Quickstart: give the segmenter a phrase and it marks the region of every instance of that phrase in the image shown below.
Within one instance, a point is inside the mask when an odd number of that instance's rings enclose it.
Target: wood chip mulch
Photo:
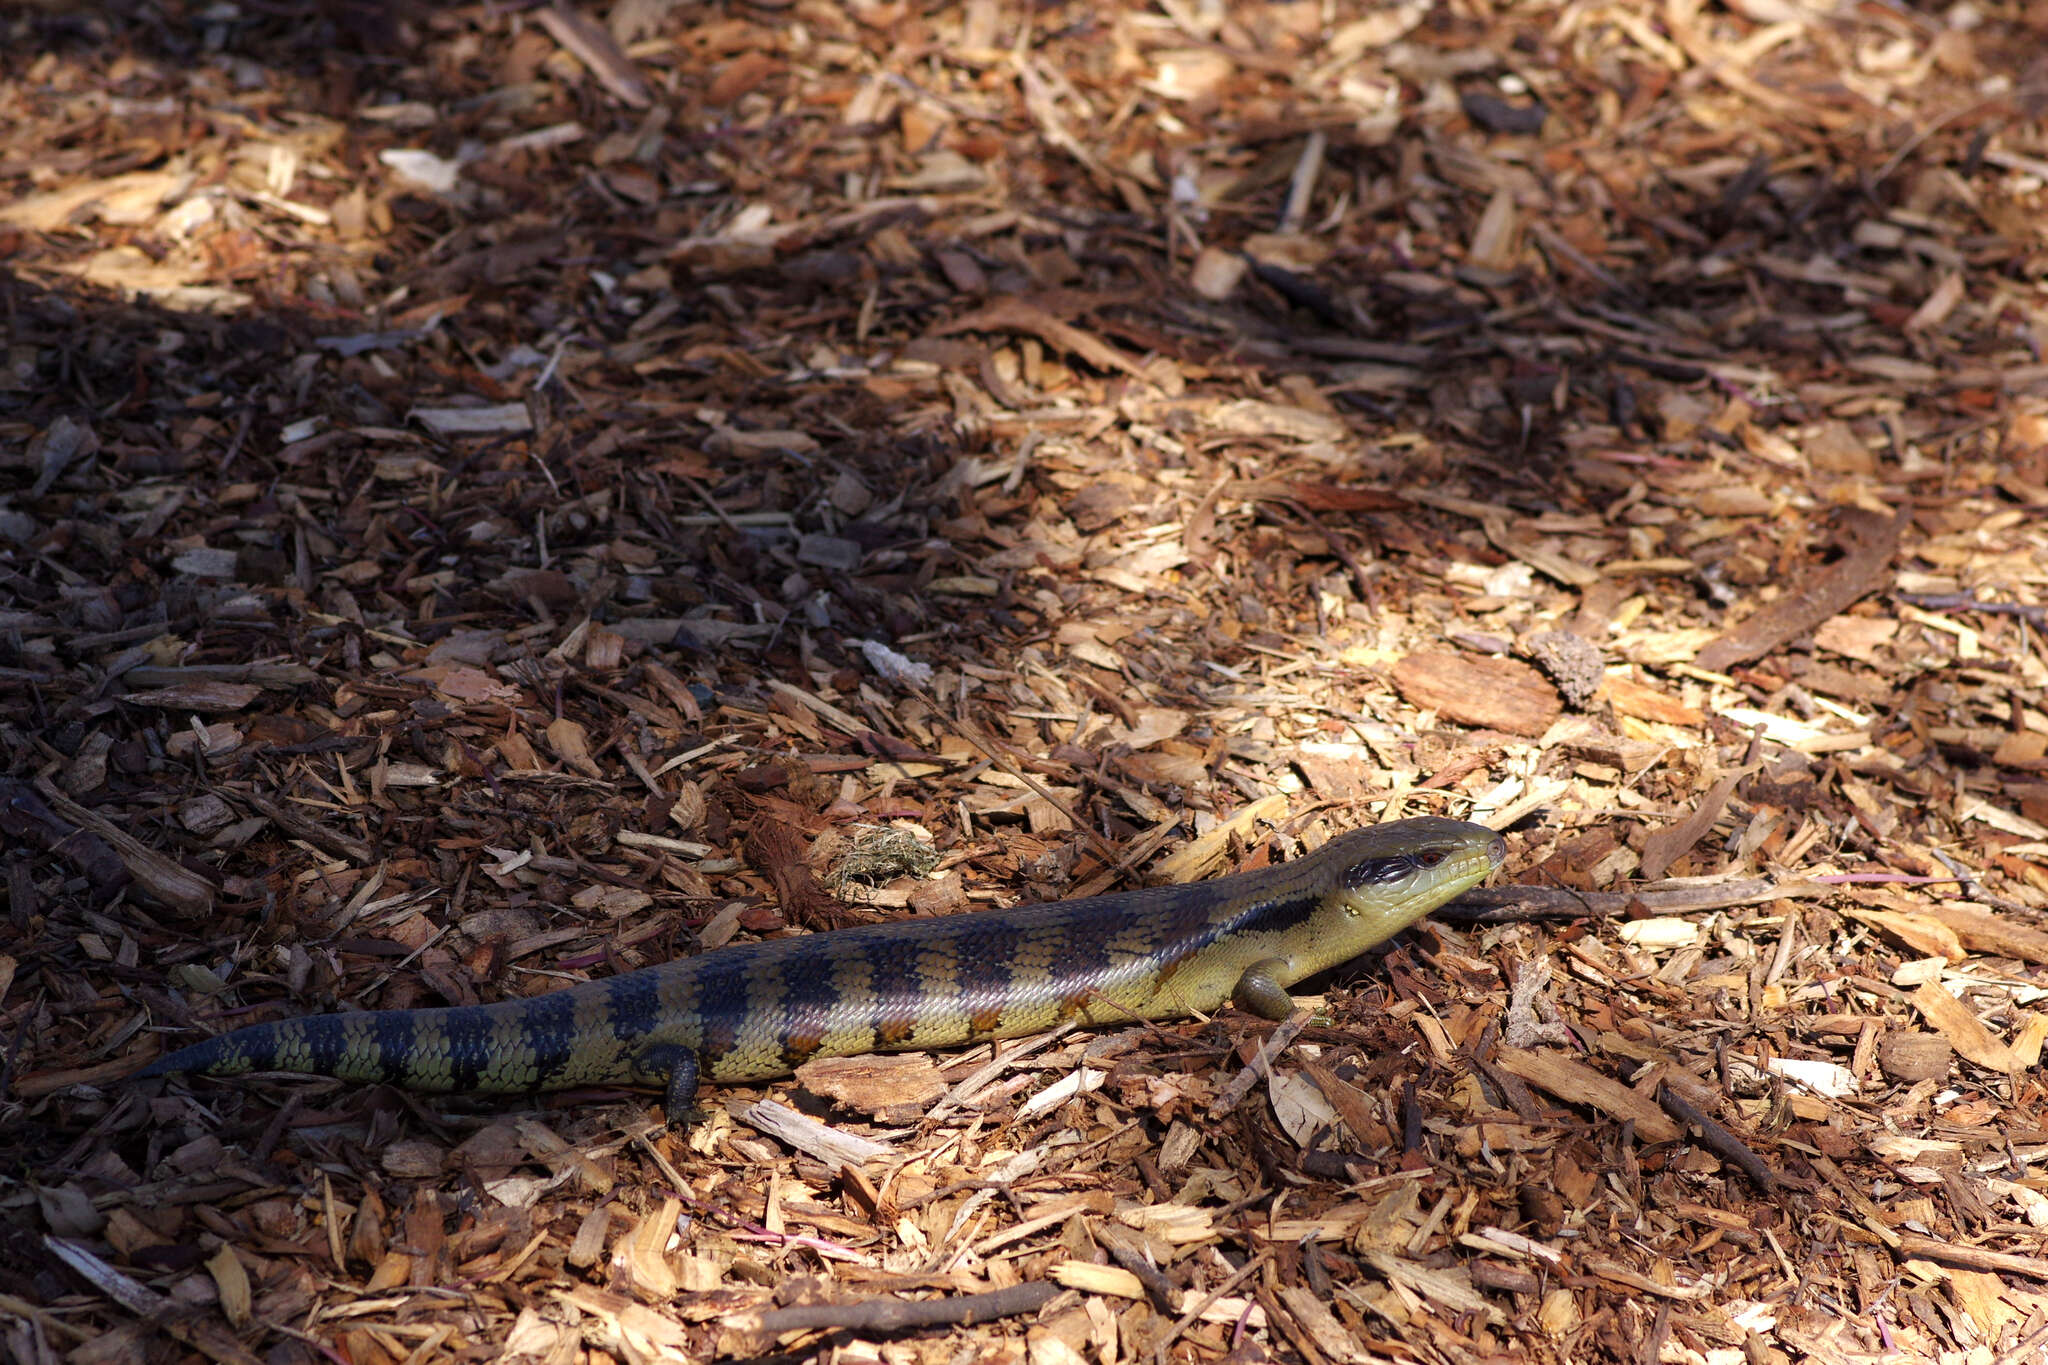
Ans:
[[[0,12],[0,1204],[0,1344],[18,1362],[1126,1362],[2029,1362],[2048,1352],[2048,725],[2048,10],[2019,0],[1377,4],[962,0],[541,6],[38,1]],[[646,1094],[430,1098],[298,1078],[136,1085],[124,1078],[170,1045],[261,1017],[515,998],[751,937],[1215,875],[1414,813],[1482,820],[1509,833],[1506,877],[1302,996],[1313,1012],[1282,1026],[1238,1015],[933,1055],[813,1063],[795,1081],[711,1089],[707,1121],[670,1133]]]

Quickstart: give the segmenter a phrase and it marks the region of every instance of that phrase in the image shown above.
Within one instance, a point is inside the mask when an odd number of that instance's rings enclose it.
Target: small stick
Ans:
[[[1453,923],[1502,923],[1544,918],[1607,918],[1626,913],[1634,901],[1655,914],[1672,915],[1758,903],[1775,899],[1809,897],[1831,893],[1832,889],[1811,878],[1776,883],[1768,878],[1751,878],[1703,886],[1687,885],[1665,888],[1650,887],[1628,893],[1575,891],[1553,888],[1518,886],[1473,889],[1432,913]]]
[[[1775,1194],[1780,1179],[1762,1159],[1729,1129],[1708,1116],[1681,1096],[1669,1084],[1660,1084],[1658,1094],[1659,1104],[1675,1121],[1699,1130],[1703,1144],[1737,1166],[1766,1194]]]
[[[302,839],[327,852],[359,864],[372,862],[377,854],[374,846],[298,815],[287,806],[250,791],[235,794],[237,798],[277,825],[289,835]]]
[[[1660,1302],[1656,1318],[1638,1356],[1638,1360],[1644,1365],[1655,1365],[1660,1360],[1662,1348],[1669,1331],[1670,1305],[1669,1300]]]
[[[1219,1118],[1233,1110],[1244,1098],[1258,1081],[1269,1072],[1271,1060],[1287,1047],[1312,1018],[1311,1011],[1298,1008],[1288,1019],[1279,1025],[1260,1047],[1253,1059],[1228,1086],[1210,1110],[1210,1118]]]
[[[734,1317],[730,1325],[740,1330],[775,1335],[793,1331],[848,1329],[861,1333],[885,1333],[942,1325],[969,1325],[1036,1311],[1064,1291],[1058,1284],[1046,1281],[1028,1281],[995,1291],[924,1301],[873,1299],[854,1303],[805,1305]]]
[[[1901,1234],[1896,1254],[1903,1259],[1923,1259],[1979,1271],[2012,1273],[2039,1280],[2048,1279],[2048,1260],[2036,1257],[1991,1251],[1912,1234]]]
[[[1124,1242],[1098,1237],[1101,1244],[1120,1265],[1136,1277],[1144,1287],[1155,1308],[1163,1312],[1171,1312],[1175,1301],[1175,1288],[1171,1281],[1145,1258],[1141,1251]]]
[[[2019,616],[2038,622],[2048,622],[2048,605],[1982,600],[1969,593],[1933,594],[1895,593],[1898,599],[1925,610],[1936,611],[1971,610],[1994,614],[2006,614]]]
[[[1004,745],[1000,744],[976,722],[966,715],[964,709],[950,717],[958,734],[981,751],[997,767],[1023,784],[1064,816],[1107,866],[1119,867],[1119,851],[1098,833],[1065,801],[1053,793],[1015,762]],[[913,692],[930,707],[934,718],[945,715],[934,699],[922,689],[912,688]]]
[[[1169,1347],[1186,1329],[1215,1303],[1273,1257],[1269,1250],[1254,1256],[1180,1316],[1155,1347],[1155,1359],[1158,1365],[1167,1365]]]
[[[1275,500],[1302,518],[1323,538],[1335,557],[1342,563],[1351,576],[1361,601],[1366,607],[1378,611],[1378,597],[1365,568],[1346,544],[1334,533],[1308,508],[1297,499],[1283,498]]]
[[[926,1118],[931,1121],[941,1118],[967,1103],[976,1092],[999,1076],[1016,1061],[1051,1044],[1080,1027],[1076,1021],[1067,1021],[1045,1034],[1023,1039],[1010,1048],[998,1050],[995,1056],[957,1084],[927,1112]]]

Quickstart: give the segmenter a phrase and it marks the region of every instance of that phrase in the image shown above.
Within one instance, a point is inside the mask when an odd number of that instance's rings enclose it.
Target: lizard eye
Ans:
[[[1417,855],[1417,860],[1423,868],[1434,868],[1442,862],[1445,856],[1444,850],[1440,848],[1428,848]]]

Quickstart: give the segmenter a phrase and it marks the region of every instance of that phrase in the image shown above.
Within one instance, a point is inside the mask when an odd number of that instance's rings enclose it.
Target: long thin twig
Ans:
[[[1262,1077],[1268,1074],[1272,1059],[1285,1049],[1314,1016],[1308,1009],[1296,1009],[1288,1019],[1278,1025],[1261,1045],[1253,1059],[1224,1090],[1209,1110],[1211,1118],[1219,1118],[1227,1114],[1238,1105]]]
[[[1253,1257],[1180,1316],[1155,1346],[1155,1359],[1158,1365],[1166,1365],[1169,1348],[1187,1328],[1220,1299],[1271,1259],[1273,1253],[1267,1251]]]
[[[804,1305],[737,1317],[731,1323],[737,1329],[775,1335],[790,1331],[849,1330],[861,1333],[888,1333],[940,1325],[969,1325],[1036,1311],[1063,1291],[1061,1285],[1046,1281],[1029,1281],[995,1291],[923,1301],[875,1299],[852,1303]]]
[[[1834,889],[1812,878],[1778,882],[1768,878],[1750,878],[1710,884],[1651,887],[1629,892],[1581,892],[1567,889],[1527,886],[1509,886],[1471,890],[1432,913],[1455,923],[1496,923],[1553,918],[1607,918],[1626,913],[1634,903],[1656,914],[1673,915],[1759,903],[1782,898],[1809,898],[1832,893]]]
[[[1666,1084],[1659,1087],[1658,1099],[1661,1106],[1674,1120],[1698,1130],[1703,1144],[1738,1167],[1767,1195],[1775,1193],[1781,1179],[1760,1156],[1730,1130],[1707,1115]]]
[[[1108,866],[1118,867],[1119,854],[1117,849],[1093,829],[1071,804],[1054,793],[1021,767],[1012,757],[1008,749],[962,710],[953,714],[950,719],[958,734],[981,751],[995,766],[1024,785],[1067,818],[1076,831]],[[920,688],[914,691],[928,705],[934,718],[941,718],[947,715],[930,695]]]

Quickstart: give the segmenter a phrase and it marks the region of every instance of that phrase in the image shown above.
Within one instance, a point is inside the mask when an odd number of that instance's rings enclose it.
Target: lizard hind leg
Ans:
[[[655,1044],[640,1051],[635,1060],[635,1068],[642,1076],[659,1084],[665,1093],[663,1103],[668,1125],[672,1130],[689,1127],[704,1115],[694,1101],[701,1075],[700,1059],[691,1049],[675,1044]]]

